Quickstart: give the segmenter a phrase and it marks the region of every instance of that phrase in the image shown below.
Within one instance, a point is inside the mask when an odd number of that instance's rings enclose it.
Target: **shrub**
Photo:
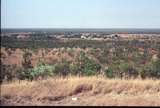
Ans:
[[[79,69],[78,66],[79,65],[74,64],[70,64],[69,67],[71,74],[74,75],[78,74]]]
[[[121,63],[119,66],[119,67],[121,74],[125,73],[125,76],[123,77],[134,77],[134,78],[138,76],[139,73],[138,72],[133,66],[132,64],[126,63]]]
[[[26,78],[24,72],[25,71],[24,68],[19,68],[17,71],[16,78],[20,80],[24,80]]]
[[[153,60],[151,64],[151,68],[150,71],[151,69],[150,73],[152,77],[155,77],[160,78],[160,58],[159,60],[154,61]]]
[[[40,65],[32,69],[31,70],[30,74],[32,78],[34,78],[40,76],[44,77],[47,76],[52,76],[54,71],[55,71],[55,67],[54,66],[46,65]]]
[[[13,79],[14,78],[15,78],[17,73],[17,69],[16,65],[6,65],[2,63],[1,64],[1,69],[0,82],[3,82],[4,79],[8,81],[12,81]]]
[[[80,59],[79,57],[80,61],[79,60],[80,64],[80,65],[83,76],[84,75],[90,76],[91,75],[95,75],[97,71],[98,72],[101,68],[101,66],[93,60],[87,57],[84,52],[80,52]]]
[[[119,66],[120,71],[123,72],[127,72],[129,68],[129,64],[127,63],[121,63]]]
[[[7,67],[7,66],[1,63],[0,67],[1,65],[1,69],[0,73],[1,71],[0,78],[0,83],[2,83],[4,79],[7,74],[7,69],[6,71]]]
[[[33,68],[27,69],[23,69],[23,71],[18,75],[19,77],[19,79],[27,79],[31,80],[35,79],[40,76],[43,78],[47,76],[53,76],[54,75],[55,67],[51,65],[41,64]]]
[[[150,63],[146,64],[143,68],[141,72],[141,77],[143,78],[150,77],[154,78],[152,77],[156,78],[160,78],[160,60],[156,60],[158,61],[153,61]]]
[[[25,51],[23,55],[23,59],[24,59],[22,63],[22,64],[25,69],[32,68],[31,59],[32,53],[28,51],[27,50],[26,48]]]
[[[113,71],[110,67],[105,70],[105,75],[109,78],[113,78],[114,77],[113,72]]]
[[[57,64],[55,66],[55,73],[60,75],[65,76],[69,74],[70,70],[69,63],[68,62],[65,62]]]

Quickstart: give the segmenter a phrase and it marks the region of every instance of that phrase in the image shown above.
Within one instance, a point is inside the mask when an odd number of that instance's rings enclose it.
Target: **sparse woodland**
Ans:
[[[160,40],[148,40],[144,41],[136,40],[113,40],[107,41],[85,40],[82,39],[78,40],[71,40],[67,41],[53,40],[48,39],[41,36],[39,37],[29,38],[28,40],[24,40],[18,39],[14,37],[2,37],[1,58],[1,81],[11,81],[14,79],[25,80],[23,79],[33,80],[39,77],[45,78],[55,76],[61,76],[66,77],[67,75],[82,76],[91,76],[100,74],[108,78],[119,78],[123,79],[136,78],[143,78],[141,79],[149,78],[160,79]],[[16,64],[8,62],[4,62],[6,61],[15,57],[13,56],[21,56],[20,63]],[[16,53],[17,50],[22,53]],[[13,59],[14,62],[17,59]]]

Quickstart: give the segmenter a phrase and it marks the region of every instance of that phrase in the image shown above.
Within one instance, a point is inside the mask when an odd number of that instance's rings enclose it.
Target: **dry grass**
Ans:
[[[72,50],[67,50],[64,48],[46,48],[48,49],[39,48],[38,50],[34,52],[33,50],[27,50],[32,54],[31,61],[32,66],[36,66],[39,62],[39,59],[43,60],[46,64],[54,64],[61,61],[63,59],[68,60],[66,61],[74,62],[75,60],[76,55],[78,55],[82,49],[78,48],[72,48]],[[16,48],[16,50],[14,51],[9,48],[10,49],[7,49],[3,47],[1,47],[1,49],[0,54],[2,55],[1,60],[4,64],[12,65],[15,64],[19,67],[22,67],[23,58],[23,54],[25,53],[22,49]],[[44,56],[42,57],[43,54],[41,53],[44,53]],[[9,53],[10,51],[10,55]],[[69,54],[70,53],[72,54]]]
[[[1,87],[1,97],[2,105],[116,105],[114,106],[121,105],[139,105],[146,106],[144,105],[155,106],[160,106],[160,80],[154,80],[150,79],[144,80],[137,79],[133,80],[109,79],[108,79],[101,77],[75,77],[71,76],[73,77],[63,78],[50,78],[46,80],[36,81],[31,82],[25,81],[21,81],[20,85],[17,81],[7,84],[2,84]],[[73,101],[71,98],[73,97],[77,97],[77,101]]]

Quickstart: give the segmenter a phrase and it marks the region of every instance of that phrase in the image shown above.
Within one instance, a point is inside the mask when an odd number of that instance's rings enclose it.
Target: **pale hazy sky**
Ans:
[[[1,27],[4,28],[160,28],[160,0],[1,0]]]

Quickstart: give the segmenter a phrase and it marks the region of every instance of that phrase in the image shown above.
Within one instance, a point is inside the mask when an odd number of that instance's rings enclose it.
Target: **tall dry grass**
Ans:
[[[21,81],[20,83],[17,81],[7,84],[2,84],[1,87],[1,97],[15,97],[13,96],[25,97],[29,96],[34,102],[38,102],[38,101],[47,99],[49,100],[56,101],[67,98],[67,97],[72,96],[80,96],[84,97],[85,102],[88,102],[89,105],[107,105],[117,102],[117,100],[114,102],[112,101],[118,98],[120,103],[116,103],[116,105],[128,105],[129,101],[132,100],[132,104],[137,105],[139,105],[138,101],[139,102],[143,100],[142,105],[148,105],[147,101],[151,102],[151,105],[160,105],[159,98],[160,100],[160,80],[146,79],[147,80],[135,79],[126,80],[116,79],[107,79],[103,77],[79,77],[69,76],[71,77],[63,78],[49,78],[46,80],[35,81],[31,82],[25,81]],[[107,98],[108,102],[105,102]],[[94,103],[90,103],[93,102],[94,100]],[[145,100],[148,99],[150,100]]]

